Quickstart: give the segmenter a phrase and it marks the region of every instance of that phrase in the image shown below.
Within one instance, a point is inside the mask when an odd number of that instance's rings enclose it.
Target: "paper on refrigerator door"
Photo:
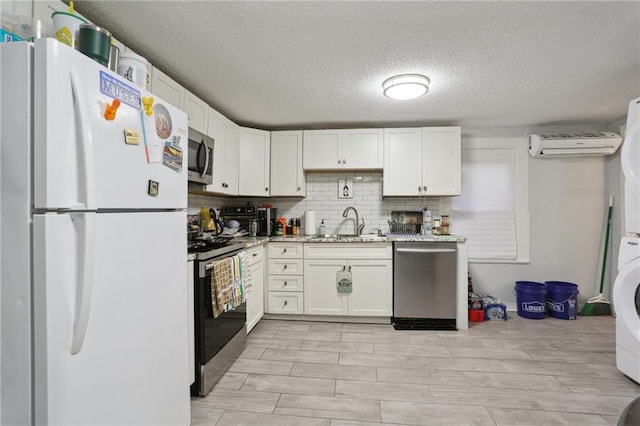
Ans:
[[[154,115],[147,116],[143,110],[140,111],[141,117],[143,138],[145,146],[147,161],[149,164],[162,162],[163,157],[164,145],[163,141],[156,135],[155,128],[155,122]]]

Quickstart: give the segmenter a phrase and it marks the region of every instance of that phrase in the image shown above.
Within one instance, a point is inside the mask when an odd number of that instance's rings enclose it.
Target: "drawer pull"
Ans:
[[[285,264],[283,267],[284,271],[285,270],[287,269],[287,265]]]
[[[285,306],[289,303],[285,300],[283,305]]]
[[[253,257],[256,257],[257,255],[257,253],[253,253]]]
[[[285,247],[283,250],[283,254],[287,252],[287,250]]]
[[[284,287],[288,286],[287,285],[287,281],[284,281],[283,286]]]

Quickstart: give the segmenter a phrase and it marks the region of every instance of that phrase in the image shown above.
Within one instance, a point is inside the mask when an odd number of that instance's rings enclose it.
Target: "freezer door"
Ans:
[[[83,54],[52,38],[35,41],[34,70],[34,207],[48,210],[57,209],[85,210],[90,209],[135,209],[186,208],[187,204],[188,126],[186,114],[104,67]],[[113,111],[114,103],[119,102],[119,107]]]
[[[0,425],[31,424],[31,293],[30,244],[31,220],[30,216],[31,194],[31,179],[29,171],[31,148],[30,140],[31,134],[31,80],[29,72],[32,61],[32,50],[27,43],[0,43],[0,76],[11,76],[10,83],[3,81],[0,85],[0,172],[0,391]]]
[[[34,215],[34,354],[35,424],[77,425],[152,424],[188,425],[190,417],[190,402],[187,329],[188,321],[184,226],[184,212],[102,213],[83,213]]]

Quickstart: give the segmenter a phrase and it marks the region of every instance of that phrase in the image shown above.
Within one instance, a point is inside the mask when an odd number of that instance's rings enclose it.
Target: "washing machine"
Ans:
[[[621,153],[621,164],[624,175],[625,197],[625,231],[630,237],[622,237],[618,258],[618,273],[613,288],[613,301],[616,312],[616,363],[619,370],[636,382],[640,383],[640,208],[640,97],[630,102],[628,112],[625,139]]]
[[[618,369],[636,382],[640,383],[640,238],[624,237],[621,242],[618,260],[618,272],[613,289],[613,300],[616,311],[616,364]]]

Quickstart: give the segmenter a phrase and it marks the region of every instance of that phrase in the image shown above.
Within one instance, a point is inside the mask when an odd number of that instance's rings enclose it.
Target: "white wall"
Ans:
[[[473,279],[474,288],[477,292],[498,297],[509,303],[515,303],[514,281],[523,280],[539,281],[558,280],[577,283],[580,291],[579,303],[595,295],[600,282],[601,254],[604,241],[604,230],[609,193],[618,199],[620,181],[611,178],[620,175],[619,154],[608,157],[557,159],[536,159],[528,157],[528,180],[530,223],[530,262],[526,264],[502,264],[470,263],[469,271]],[[604,295],[610,299],[610,289],[616,274],[617,248],[619,241],[619,217],[615,213],[622,208],[618,204],[614,209],[613,231],[610,240]],[[577,126],[529,129],[482,129],[482,136],[493,133],[497,135],[521,135],[523,144],[527,143],[525,134],[541,132],[607,130],[605,125],[595,126]]]
[[[555,160],[541,160],[529,158],[530,259],[530,264],[494,264],[472,263],[468,267],[477,292],[498,297],[508,302],[515,302],[514,281],[525,280],[544,282],[550,280],[568,281],[578,284],[582,297],[594,296],[598,266],[598,260],[605,205],[605,175],[604,158],[588,158]]]

